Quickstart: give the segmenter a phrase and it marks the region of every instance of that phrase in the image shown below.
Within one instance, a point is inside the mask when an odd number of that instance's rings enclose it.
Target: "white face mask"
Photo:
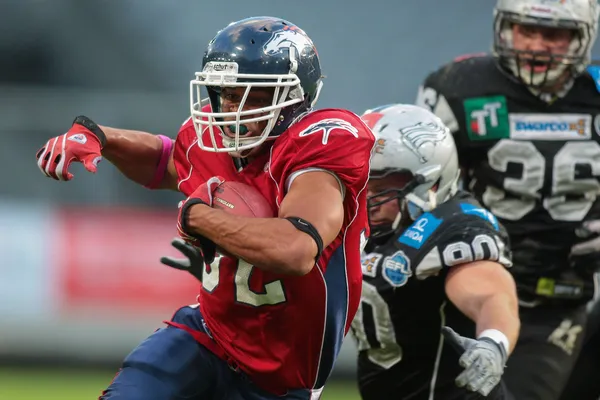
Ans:
[[[276,124],[282,109],[304,101],[304,93],[302,89],[300,80],[295,74],[271,75],[237,74],[237,63],[226,62],[220,63],[210,62],[204,67],[203,72],[196,73],[196,79],[192,80],[190,85],[191,117],[198,136],[198,144],[202,150],[213,152],[243,153],[247,150],[258,147],[268,139],[271,132]],[[236,111],[232,112],[217,112],[212,109],[202,109],[205,105],[209,104],[209,99],[201,99],[201,87],[216,87],[241,87],[246,88]],[[273,95],[272,102],[267,106],[244,110],[249,93],[254,88],[273,88]],[[251,137],[243,137],[245,124],[267,121],[266,126],[259,135]],[[214,91],[209,93],[211,103],[214,109],[220,100],[216,99],[217,93]],[[223,134],[220,127],[229,126],[234,136],[230,137]]]

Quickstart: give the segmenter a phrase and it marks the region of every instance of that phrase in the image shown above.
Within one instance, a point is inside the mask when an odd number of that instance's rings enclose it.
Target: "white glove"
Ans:
[[[574,245],[571,249],[571,256],[577,256],[586,255],[598,252],[600,257],[600,220],[591,220],[583,223],[581,227],[576,229],[575,232],[578,237],[587,240],[581,243]]]
[[[476,340],[458,335],[455,331],[448,327],[442,327],[442,333],[449,344],[453,346],[460,354],[459,363],[465,370],[456,378],[455,382],[458,387],[466,387],[466,389],[473,392],[477,392],[484,396],[488,395],[500,381],[503,373],[506,361],[508,357],[504,346],[488,337],[483,337]]]

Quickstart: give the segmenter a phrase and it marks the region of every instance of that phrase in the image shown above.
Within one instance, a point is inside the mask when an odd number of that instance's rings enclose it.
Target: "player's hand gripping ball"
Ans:
[[[225,181],[218,186],[213,193],[213,197],[212,208],[219,209],[231,214],[244,217],[250,217],[267,218],[276,216],[267,201],[258,190],[251,186],[243,183],[231,181]],[[225,256],[233,256],[222,249],[217,248],[217,252]]]
[[[272,217],[275,215],[267,200],[262,196],[260,192],[251,186],[243,183],[226,181],[221,177],[216,176],[211,178],[205,183],[199,186],[180,206],[178,229],[180,236],[187,242],[197,247],[201,248],[206,262],[211,264],[214,259],[216,248],[215,244],[207,239],[190,233],[187,227],[187,220],[190,207],[197,204],[203,204],[215,209],[219,209],[230,214],[245,217]],[[222,251],[219,251],[221,254],[231,256]]]
[[[251,186],[240,182],[228,181],[224,181],[216,187],[213,193],[212,208],[219,209],[231,214],[239,216],[265,218],[274,217],[274,213],[269,203],[258,190]]]

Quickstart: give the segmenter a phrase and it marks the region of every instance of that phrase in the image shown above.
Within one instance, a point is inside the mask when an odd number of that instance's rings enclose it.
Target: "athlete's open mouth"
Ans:
[[[544,73],[550,68],[551,64],[548,60],[537,60],[533,59],[535,60],[527,60],[522,64],[524,69],[531,70],[535,73]]]

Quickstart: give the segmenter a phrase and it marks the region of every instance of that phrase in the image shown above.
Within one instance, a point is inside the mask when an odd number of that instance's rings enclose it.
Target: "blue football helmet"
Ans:
[[[301,116],[312,109],[316,102],[322,85],[321,68],[316,48],[306,33],[292,23],[279,18],[269,17],[253,17],[232,23],[220,31],[210,42],[203,58],[202,71],[195,74],[196,78],[191,81],[191,118],[199,139],[198,144],[204,150],[214,152],[227,152],[238,157],[249,155],[249,149],[256,148],[267,140],[276,138]],[[220,90],[225,87],[245,87],[245,92],[237,110],[233,112],[222,112]],[[252,88],[273,88],[273,98],[269,105],[244,111],[246,99]],[[267,120],[266,126],[259,136],[245,137],[245,124]],[[222,126],[228,126],[233,136],[223,135]],[[211,108],[209,112],[202,111],[202,107],[210,101]],[[202,100],[201,90],[205,88],[209,98]],[[215,139],[215,134],[221,134],[221,143]],[[209,137],[211,143],[204,142],[205,134]]]

